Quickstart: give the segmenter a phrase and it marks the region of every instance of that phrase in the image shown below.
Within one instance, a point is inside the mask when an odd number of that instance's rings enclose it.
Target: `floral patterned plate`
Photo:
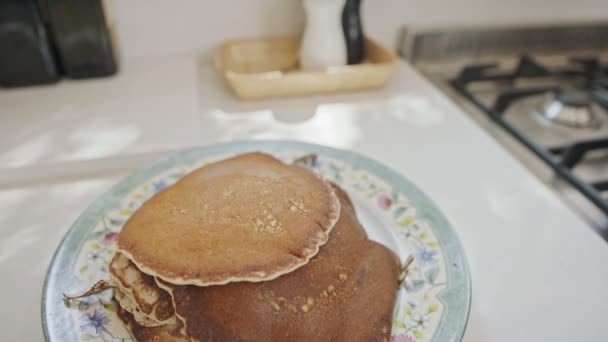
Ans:
[[[432,202],[411,183],[395,172],[372,160],[354,153],[316,145],[283,141],[257,141],[228,143],[189,150],[154,164],[125,179],[99,198],[78,218],[62,241],[50,265],[44,286],[42,301],[42,321],[46,341],[132,341],[116,314],[116,304],[112,299],[111,291],[67,304],[62,299],[62,293],[77,293],[87,289],[97,280],[107,278],[109,262],[114,254],[116,236],[128,218],[146,199],[174,182],[192,169],[229,156],[249,151],[266,151],[288,162],[307,154],[317,154],[317,159],[310,166],[317,172],[337,183],[347,191],[355,204],[359,218],[371,238],[380,242],[392,249],[404,260],[411,254],[414,258],[408,276],[400,288],[394,313],[391,341],[407,342],[420,341],[458,341],[462,338],[468,318],[471,294],[469,273],[464,253],[455,232]]]

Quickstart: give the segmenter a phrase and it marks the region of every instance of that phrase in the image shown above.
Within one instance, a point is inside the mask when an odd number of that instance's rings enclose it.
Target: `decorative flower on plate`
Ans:
[[[160,179],[152,184],[155,193],[163,190],[168,186],[167,182],[163,179]]]
[[[384,194],[380,194],[378,198],[378,203],[379,207],[385,210],[386,210],[390,209],[392,202],[391,198],[388,195]]]
[[[95,335],[100,335],[100,333],[106,329],[106,327],[110,321],[104,312],[100,309],[96,309],[93,313],[82,313],[81,320],[84,324],[80,328],[82,332],[95,331]]]
[[[427,314],[421,314],[418,312],[414,312],[408,325],[408,327],[421,328],[425,329],[429,327],[430,325],[430,316],[427,312]]]
[[[107,265],[107,262],[104,257],[104,250],[102,249],[94,249],[87,256],[88,260],[87,264],[90,265],[100,266],[105,266],[106,263]]]
[[[101,241],[102,244],[107,247],[107,246],[111,246],[115,242],[118,235],[118,233],[116,232],[111,232],[107,234],[106,234]]]
[[[415,341],[412,337],[408,336],[405,334],[401,334],[397,335],[391,336],[389,342],[415,342]]]
[[[421,248],[419,248],[416,256],[416,260],[420,265],[424,265],[435,262],[435,256],[437,255],[437,251],[433,249]]]

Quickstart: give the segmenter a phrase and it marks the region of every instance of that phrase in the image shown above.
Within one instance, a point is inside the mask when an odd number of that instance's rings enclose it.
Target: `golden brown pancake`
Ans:
[[[143,325],[148,326],[156,326],[168,323],[172,323],[175,319],[175,314],[173,304],[170,297],[167,292],[158,288],[153,277],[141,272],[127,257],[117,252],[110,264],[111,281],[119,290],[117,298],[123,308],[132,313],[137,321]]]
[[[344,192],[337,190],[342,209],[340,218],[330,235],[329,240],[306,266],[270,281],[262,282],[242,282],[206,287],[174,285],[158,279],[161,287],[171,292],[179,321],[185,324],[185,332],[192,340],[203,341],[388,341],[390,334],[393,309],[398,285],[399,263],[394,253],[385,247],[368,239],[358,221],[352,204]],[[144,333],[148,328],[139,327]]]
[[[120,307],[119,307],[117,312],[119,317],[123,322],[135,340],[140,341],[175,342],[189,342],[188,338],[180,333],[181,326],[181,322],[177,321],[174,323],[156,327],[143,327],[136,321],[131,313]]]
[[[287,165],[269,155],[258,153],[249,153],[207,165],[188,174],[172,186],[157,194],[136,211],[120,233],[118,239],[118,250],[134,262],[141,271],[174,284],[203,286],[240,281],[266,281],[290,272],[306,264],[326,241],[339,216],[340,205],[333,189],[328,183],[304,167]]]

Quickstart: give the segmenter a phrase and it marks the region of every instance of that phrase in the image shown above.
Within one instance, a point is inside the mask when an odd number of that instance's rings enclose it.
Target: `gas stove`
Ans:
[[[608,241],[608,38],[608,23],[543,27],[502,28],[455,30],[405,30],[400,52],[426,76],[460,104],[477,122],[495,137],[513,154],[550,187]]]

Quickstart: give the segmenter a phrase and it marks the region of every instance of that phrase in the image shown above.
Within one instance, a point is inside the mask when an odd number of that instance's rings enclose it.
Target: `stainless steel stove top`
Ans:
[[[400,53],[464,108],[480,125],[486,129],[559,195],[608,241],[608,38],[608,23],[544,27],[502,28],[455,30],[404,30]]]

